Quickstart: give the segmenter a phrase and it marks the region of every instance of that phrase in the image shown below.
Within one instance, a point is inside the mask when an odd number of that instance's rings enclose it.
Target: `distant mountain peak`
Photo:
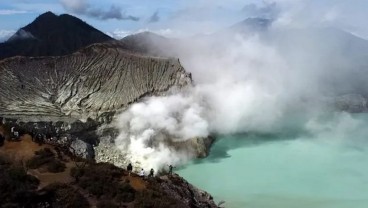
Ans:
[[[161,39],[166,39],[166,37],[159,35],[150,31],[143,31],[145,32],[141,32],[129,35],[121,39],[122,40],[129,39],[133,39],[141,41],[142,40],[138,40],[143,38],[144,39],[150,38],[151,39],[158,39],[163,40]]]
[[[0,43],[0,59],[8,57],[20,55],[27,56],[56,56],[69,54],[94,43],[99,43],[113,40],[112,38],[98,30],[76,17],[67,14],[57,15],[49,11],[40,15],[33,21],[31,23],[20,29],[10,38],[4,43]]]
[[[232,29],[241,30],[247,29],[258,30],[262,30],[266,29],[271,25],[273,21],[272,19],[260,18],[248,18],[236,24],[231,27]]]
[[[23,28],[25,28],[31,25],[38,24],[44,24],[46,22],[54,21],[58,19],[58,16],[55,14],[49,11],[47,12],[42,14],[37,17],[33,22],[29,24],[25,27]]]
[[[40,15],[39,16],[38,18],[44,18],[57,17],[57,15],[50,11],[48,11]]]
[[[90,30],[91,32],[95,32],[97,31],[101,33],[103,32],[101,32],[79,19],[79,18],[66,14],[57,15],[49,11],[45,13],[44,13],[39,16],[32,22],[26,26],[20,29],[22,29],[31,33],[37,37],[41,39],[45,37],[42,36],[46,36],[52,32],[62,32],[60,31],[66,32],[67,29],[72,30],[79,29]]]
[[[267,27],[271,24],[272,24],[273,19],[259,18],[248,18],[244,20],[240,23],[246,24],[250,26],[263,27]]]

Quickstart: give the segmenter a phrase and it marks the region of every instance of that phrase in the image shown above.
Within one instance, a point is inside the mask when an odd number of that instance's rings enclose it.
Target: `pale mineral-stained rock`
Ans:
[[[70,151],[75,155],[84,158],[92,158],[94,155],[94,151],[92,145],[83,141],[79,139],[75,139],[77,140],[72,141],[70,147]]]
[[[126,166],[126,159],[123,153],[115,147],[113,143],[114,133],[107,131],[101,134],[97,134],[97,129],[103,125],[111,123],[116,113],[122,111],[145,96],[156,95],[163,95],[170,90],[174,89],[179,90],[184,87],[190,86],[192,82],[190,74],[185,72],[178,59],[153,57],[132,53],[113,43],[106,43],[93,45],[70,55],[57,57],[39,57],[35,58],[15,57],[0,61],[0,119],[12,126],[19,126],[27,131],[47,135],[69,138],[74,148],[85,157],[95,156],[96,161],[110,162],[122,167]],[[212,140],[196,138],[185,143],[174,145],[180,148],[188,148],[194,150],[198,156],[205,156]],[[95,152],[91,151],[91,146],[94,146]]]
[[[99,145],[95,147],[95,158],[96,162],[108,162],[113,164],[119,167],[126,168],[126,167],[130,161],[128,161],[128,159],[125,154],[114,145],[114,140],[115,139],[110,136],[101,136]]]
[[[209,136],[205,138],[200,137],[194,138],[190,140],[188,140],[182,145],[188,146],[194,150],[194,154],[198,156],[196,157],[207,157],[209,153],[210,148],[214,141],[214,138],[211,136]]]
[[[126,154],[122,150],[118,149],[114,142],[114,138],[110,136],[101,136],[99,145],[94,148],[95,152],[95,156],[96,162],[106,162],[111,163],[119,167],[123,168],[127,167],[128,163],[132,163],[133,167],[133,172],[138,173],[141,168],[146,168],[148,167],[143,167],[141,163],[131,158],[132,155]],[[176,142],[169,145],[175,149],[181,151],[187,151],[188,155],[192,155],[196,156],[200,158],[208,156],[210,147],[214,141],[213,137],[209,136],[204,138],[199,137],[188,140],[184,142]]]
[[[31,120],[41,120],[57,118],[67,120],[85,119],[89,118],[96,119],[107,113],[114,112],[125,108],[130,104],[137,101],[144,96],[164,92],[173,86],[184,86],[191,83],[190,75],[186,73],[177,59],[155,58],[132,54],[119,48],[101,44],[97,44],[71,55],[60,57],[25,58],[21,57],[10,58],[0,62],[0,115]]]

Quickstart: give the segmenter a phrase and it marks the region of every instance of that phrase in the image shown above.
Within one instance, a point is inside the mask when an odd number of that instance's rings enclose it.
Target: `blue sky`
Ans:
[[[209,33],[231,25],[248,17],[258,16],[273,17],[278,19],[284,24],[309,26],[319,24],[337,27],[347,30],[362,37],[368,37],[368,27],[366,19],[368,18],[368,0],[356,0],[352,1],[342,0],[228,0],[130,0],[15,0],[0,0],[0,40],[29,23],[39,15],[47,11],[51,11],[57,14],[67,13],[77,16],[98,29],[112,36],[118,38],[131,33],[144,30],[150,30],[168,36],[179,36],[192,35],[198,33]]]
[[[241,15],[241,7],[247,4],[243,2],[239,2],[228,5],[220,2],[208,4],[209,1],[193,0],[106,0],[102,1],[98,0],[0,0],[0,37],[2,33],[15,31],[29,23],[39,15],[44,12],[51,11],[57,14],[68,13],[77,16],[93,26],[108,34],[118,36],[142,30],[150,30],[167,35],[183,33],[188,33],[185,29],[190,26],[192,30],[207,32],[210,28],[214,30],[221,27],[232,24],[243,19],[243,15]],[[108,14],[112,8],[114,8],[122,14],[123,18],[119,19],[112,17],[108,18],[95,13]],[[221,17],[215,22],[210,22],[208,19],[217,17]],[[123,19],[127,16],[135,17],[140,20]],[[185,25],[181,30],[178,24]],[[253,1],[249,0],[248,3]]]

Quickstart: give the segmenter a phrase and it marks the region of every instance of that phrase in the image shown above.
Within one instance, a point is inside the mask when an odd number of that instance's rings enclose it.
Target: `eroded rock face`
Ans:
[[[159,183],[155,186],[159,186],[162,190],[175,199],[179,200],[183,203],[183,207],[204,208],[217,208],[218,206],[214,203],[213,198],[210,194],[197,188],[190,184],[178,175],[175,174],[169,177],[165,176],[160,177]]]
[[[211,146],[215,140],[215,138],[211,136],[209,136],[204,138],[200,137],[197,137],[190,140],[188,140],[182,144],[182,145],[191,147],[194,151],[194,154],[198,156],[199,157],[203,158],[208,156],[209,152]]]
[[[2,80],[0,84],[0,114],[6,117],[27,118],[31,120],[46,120],[40,117],[56,118],[68,120],[85,119],[89,118],[98,119],[108,113],[117,111],[125,108],[130,104],[137,101],[144,96],[164,92],[173,86],[184,86],[191,83],[189,76],[176,59],[153,58],[131,54],[121,49],[108,47],[102,44],[93,46],[69,56],[45,58],[30,58],[16,57],[0,62],[0,76]]]
[[[154,95],[163,95],[170,89],[179,89],[192,84],[191,75],[186,72],[177,59],[148,57],[143,55],[133,54],[112,44],[96,44],[71,55],[59,57],[43,57],[35,58],[15,57],[0,61],[0,75],[2,79],[0,83],[0,117],[4,118],[3,123],[22,128],[29,132],[42,133],[45,137],[66,138],[80,154],[86,157],[92,157],[96,155],[97,160],[115,163],[122,158],[118,152],[113,151],[113,141],[114,135],[113,131],[106,131],[101,134],[97,134],[97,129],[104,125],[112,122],[115,114],[122,111],[145,96]],[[197,138],[190,142],[178,145],[189,145],[193,148],[199,157],[207,154],[208,142]],[[97,150],[95,154],[91,149],[92,145]],[[98,147],[100,140],[104,140],[101,147]]]

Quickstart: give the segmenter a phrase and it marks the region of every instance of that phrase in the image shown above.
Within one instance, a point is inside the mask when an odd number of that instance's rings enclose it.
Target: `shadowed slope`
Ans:
[[[49,56],[64,55],[72,53],[91,44],[109,41],[113,39],[79,19],[67,14],[63,14],[58,16],[50,12],[47,12],[41,15],[28,25],[20,29],[7,41],[3,43],[0,43],[0,59],[19,55],[24,56]]]

